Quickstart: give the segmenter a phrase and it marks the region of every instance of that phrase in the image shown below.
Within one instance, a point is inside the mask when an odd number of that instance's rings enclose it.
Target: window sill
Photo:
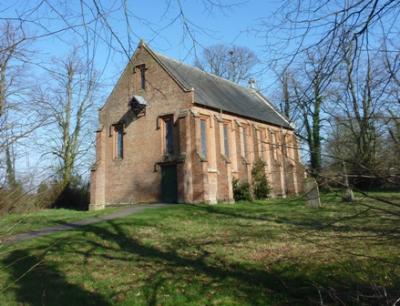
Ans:
[[[137,93],[138,95],[142,95],[146,93],[146,89],[144,89],[140,87],[140,88],[137,89]]]
[[[246,158],[242,156],[242,158],[241,156],[243,164],[247,165],[251,164],[250,163]]]
[[[223,154],[221,154],[222,159],[227,163],[231,163],[231,162],[230,158]]]
[[[200,153],[196,151],[196,154],[200,161],[201,162],[208,162],[207,158],[202,156],[203,155],[199,154]]]
[[[185,160],[186,158],[186,153],[182,153],[178,155],[174,154],[164,154],[162,157],[162,161],[165,162],[181,162]]]

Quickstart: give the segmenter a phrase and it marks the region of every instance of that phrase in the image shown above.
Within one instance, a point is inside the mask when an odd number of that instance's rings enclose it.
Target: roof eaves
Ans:
[[[275,113],[291,127],[293,128],[293,127],[290,121],[284,116],[279,112],[276,109],[268,100],[267,98],[263,96],[260,92],[256,91],[254,91],[258,97],[272,109]]]
[[[206,109],[229,115],[234,117],[241,118],[245,120],[248,120],[273,126],[287,129],[288,127],[283,126],[276,123],[271,122],[267,120],[263,120],[249,115],[245,115],[234,112],[227,110],[211,106],[202,104],[195,101],[194,104],[195,106]]]
[[[137,47],[135,51],[129,60],[128,64],[125,67],[123,71],[119,77],[117,81],[109,95],[108,95],[106,100],[105,103],[97,110],[101,111],[108,103],[109,98],[110,98],[116,89],[124,74],[128,68],[130,63],[131,63],[135,60],[134,59],[138,52],[138,48]],[[142,42],[141,40],[138,45],[138,47],[141,46]]]
[[[143,42],[142,42],[141,46],[145,48],[149,53],[157,62],[171,77],[185,92],[188,92],[193,91],[193,88],[187,88],[171,70],[167,67],[153,50]]]

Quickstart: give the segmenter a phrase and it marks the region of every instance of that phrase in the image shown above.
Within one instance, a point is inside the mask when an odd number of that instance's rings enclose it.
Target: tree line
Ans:
[[[400,5],[395,1],[362,0],[343,3],[327,1],[324,6],[318,1],[283,1],[272,15],[260,20],[253,33],[263,43],[261,59],[245,46],[221,44],[203,48],[197,39],[200,29],[186,14],[187,7],[179,1],[170,1],[165,9],[173,15],[166,23],[172,22],[181,28],[182,39],[189,43],[197,67],[246,86],[248,81],[258,75],[274,71],[278,79],[264,93],[278,93],[273,101],[295,125],[309,174],[315,177],[321,185],[342,184],[345,174],[352,184],[361,189],[399,185],[399,163],[396,153],[400,152],[400,99],[399,95],[400,75],[399,28],[397,18]],[[40,190],[48,197],[49,189],[59,196],[72,185],[87,191],[87,178],[93,158],[94,139],[93,135],[96,125],[96,111],[106,97],[102,95],[104,67],[99,64],[97,51],[102,45],[110,54],[102,64],[107,65],[111,52],[126,62],[130,60],[138,36],[132,27],[132,21],[141,21],[143,26],[156,32],[154,27],[134,13],[123,0],[113,6],[101,1],[81,1],[79,8],[45,0],[36,6],[33,2],[11,14],[5,7],[1,14],[0,45],[0,205],[6,211],[14,209],[19,199],[28,197]],[[44,56],[42,49],[36,49],[42,39],[73,42],[61,56]],[[216,1],[200,1],[206,10],[228,10],[239,4]],[[45,167],[40,169],[31,164],[21,168],[21,157],[28,159],[31,154],[37,160],[44,160]],[[123,21],[125,34],[118,31],[112,21],[117,19]],[[48,23],[48,16],[56,18],[59,23]]]

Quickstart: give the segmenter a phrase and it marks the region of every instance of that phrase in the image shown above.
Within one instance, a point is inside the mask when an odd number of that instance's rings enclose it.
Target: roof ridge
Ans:
[[[180,78],[176,76],[177,75],[170,70],[160,59],[160,55],[162,57],[164,56],[156,52],[146,43],[142,40],[141,39],[140,46],[141,46],[145,48],[153,57],[165,70],[178,84],[180,86],[181,86],[184,91],[189,91],[193,90],[191,88],[187,88]]]
[[[245,90],[251,93],[252,93],[254,89],[246,87],[230,80],[226,79],[222,77],[209,72],[203,70],[195,66],[190,65],[174,58],[172,58],[163,54],[153,51],[157,56],[163,57],[169,60],[171,60],[179,64],[181,64],[188,67],[192,69],[198,70],[198,71],[207,75],[218,79],[226,82],[230,83],[230,84]]]
[[[211,73],[205,71],[187,63],[154,51],[146,44],[143,41],[141,44],[153,57],[178,85],[185,91],[194,91],[194,101],[206,107],[218,108],[218,109],[233,113],[240,116],[246,116],[270,124],[287,128],[292,128],[290,123],[259,90],[247,87]]]

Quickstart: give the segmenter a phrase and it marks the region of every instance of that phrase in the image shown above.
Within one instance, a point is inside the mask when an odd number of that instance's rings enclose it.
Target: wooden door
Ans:
[[[177,203],[177,172],[176,165],[164,165],[165,166],[162,166],[161,176],[162,174],[161,183],[161,200],[166,203]]]

